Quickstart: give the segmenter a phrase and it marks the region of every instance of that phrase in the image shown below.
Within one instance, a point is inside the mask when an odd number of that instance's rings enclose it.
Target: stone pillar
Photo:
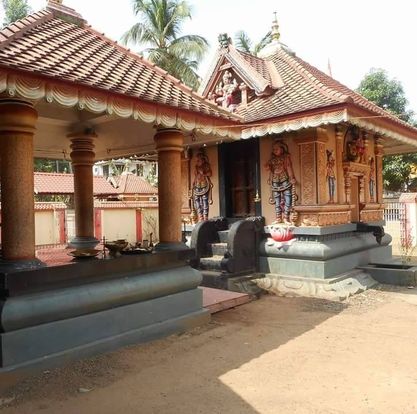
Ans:
[[[344,128],[338,124],[336,127],[336,156],[335,154],[336,162],[336,173],[337,199],[339,204],[347,204],[348,202],[346,197],[345,186],[345,180],[343,168],[344,148],[344,144],[343,140],[344,136]]]
[[[1,165],[1,204],[2,226],[2,253],[4,262],[16,262],[25,267],[39,266],[40,262],[35,259],[35,229],[34,206],[34,172],[33,164],[34,148],[33,139],[37,117],[37,113],[31,104],[21,100],[0,100],[0,131]]]
[[[159,224],[159,243],[156,247],[157,250],[167,250],[182,249],[186,247],[181,241],[181,215],[182,197],[181,174],[181,156],[183,149],[183,145],[184,137],[182,131],[175,129],[158,129],[155,136],[156,148],[158,152],[158,170]]]
[[[375,136],[375,158],[376,180],[376,202],[382,204],[383,202],[383,177],[382,173],[383,167],[383,157],[384,153],[383,146],[383,141],[380,136]]]
[[[69,135],[71,142],[71,158],[74,177],[75,224],[76,230],[76,237],[70,243],[75,249],[93,248],[100,242],[94,236],[94,211],[93,178],[93,167],[95,158],[94,147],[94,140],[97,136],[91,131],[83,132]]]

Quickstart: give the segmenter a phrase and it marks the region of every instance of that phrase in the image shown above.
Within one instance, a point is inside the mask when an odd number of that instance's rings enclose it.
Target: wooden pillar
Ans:
[[[78,249],[87,248],[93,248],[100,242],[94,236],[94,210],[93,177],[93,167],[95,158],[94,147],[94,140],[97,136],[92,132],[86,131],[79,133],[72,134],[68,137],[71,139],[71,158],[74,176],[74,192],[76,237],[69,243],[74,247]]]
[[[336,156],[335,154],[336,162],[336,175],[337,179],[336,183],[337,189],[337,199],[339,204],[344,204],[348,203],[346,196],[345,189],[345,180],[343,168],[344,148],[344,144],[343,140],[344,136],[344,128],[338,124],[336,127]]]
[[[375,135],[375,152],[376,186],[376,202],[382,204],[383,202],[383,173],[382,175],[383,167],[383,157],[384,153],[383,146],[383,141],[381,137]]]
[[[37,118],[37,112],[30,103],[18,100],[0,100],[0,131],[1,165],[1,203],[2,225],[2,252],[4,261],[29,261],[35,263],[35,230],[34,207],[34,184],[33,163],[34,149],[33,140]]]
[[[155,136],[156,148],[158,152],[158,175],[159,219],[159,238],[160,242],[156,245],[157,250],[168,250],[185,248],[185,246],[181,241],[181,215],[182,197],[181,174],[181,156],[184,137],[182,131],[175,129],[159,129]]]

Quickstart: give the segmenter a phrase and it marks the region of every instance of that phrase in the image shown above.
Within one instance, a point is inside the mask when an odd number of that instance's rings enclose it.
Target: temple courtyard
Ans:
[[[172,336],[146,345],[128,347],[113,353],[74,363],[64,368],[45,371],[37,376],[3,385],[13,386],[2,394],[2,413],[18,414],[37,413],[83,414],[132,413],[195,414],[234,413],[238,414],[329,413],[415,413],[417,409],[417,361],[415,357],[417,342],[417,289],[382,286],[354,296],[344,302],[332,302],[309,298],[283,298],[267,295],[256,301],[214,315],[210,323],[185,334]]]

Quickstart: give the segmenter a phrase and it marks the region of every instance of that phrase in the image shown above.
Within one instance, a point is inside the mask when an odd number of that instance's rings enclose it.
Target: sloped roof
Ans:
[[[264,60],[272,62],[283,80],[283,86],[272,95],[267,97],[260,97],[248,103],[246,107],[239,107],[237,113],[243,116],[246,122],[251,122],[305,111],[342,103],[352,103],[363,109],[367,110],[387,118],[394,122],[413,129],[408,124],[389,112],[384,110],[349,88],[298,57],[283,46],[275,54]]]
[[[150,194],[154,195],[158,193],[158,189],[142,178],[133,174],[122,174],[118,177],[114,177],[117,186],[116,191],[121,195]]]
[[[52,173],[34,172],[34,185],[36,194],[74,194],[74,178],[73,174],[59,173]],[[93,191],[94,195],[117,195],[118,191],[102,176],[94,176],[93,181]]]
[[[243,118],[245,124],[294,116],[301,117],[307,112],[335,106],[352,106],[372,113],[376,117],[380,117],[397,126],[408,129],[415,137],[417,133],[416,129],[389,112],[384,110],[313,66],[298,57],[284,45],[278,42],[272,53],[263,58],[254,56],[238,50],[231,44],[226,47],[221,47],[217,52],[209,73],[202,83],[200,93],[207,98],[223,68],[222,63],[226,57],[239,76],[242,72],[251,73],[255,70],[261,78],[268,82],[269,93],[260,94],[256,89],[256,96],[245,105],[238,105],[235,112]],[[248,87],[255,88],[252,80],[252,86],[249,82]],[[237,54],[241,58],[235,58]]]
[[[84,21],[80,15],[68,7],[49,1],[47,8],[12,24],[0,31],[0,66],[24,72],[53,78],[72,84],[80,85],[139,99],[145,101],[219,118],[228,119],[238,119],[236,116],[209,102],[163,70],[96,31]]]

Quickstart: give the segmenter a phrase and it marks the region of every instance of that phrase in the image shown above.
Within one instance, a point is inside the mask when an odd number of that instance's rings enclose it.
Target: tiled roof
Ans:
[[[246,107],[238,107],[237,113],[243,116],[246,122],[251,122],[294,114],[337,104],[352,103],[361,108],[382,116],[404,126],[411,128],[408,124],[378,106],[303,60],[295,55],[283,46],[276,53],[265,60],[273,63],[283,82],[282,87],[278,88],[273,95],[258,97],[250,102]],[[246,52],[241,55],[247,56]]]
[[[50,1],[47,8],[12,24],[0,31],[0,66],[60,80],[72,84],[84,86],[171,107],[224,119],[238,119],[237,117],[206,100],[166,72],[145,59],[114,42],[92,28],[72,9],[58,5]]]
[[[150,194],[154,195],[158,193],[158,189],[142,178],[133,174],[122,174],[115,178],[116,186],[117,186],[116,190],[120,195],[124,195],[131,194],[131,195],[138,194]]]
[[[37,194],[74,194],[74,178],[73,174],[57,173],[50,173],[34,172],[35,192]],[[102,176],[94,176],[93,181],[93,187],[94,195],[115,195],[119,192]]]

